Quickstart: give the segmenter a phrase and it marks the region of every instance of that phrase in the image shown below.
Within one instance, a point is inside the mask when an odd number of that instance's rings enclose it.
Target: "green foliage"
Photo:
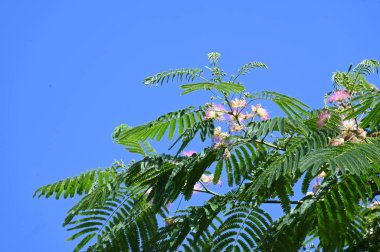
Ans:
[[[194,68],[195,69],[187,68],[183,68],[181,69],[170,70],[168,71],[162,72],[152,76],[148,77],[144,80],[145,85],[149,85],[158,84],[162,85],[165,80],[167,82],[176,80],[177,81],[184,81],[182,80],[188,81],[192,81],[201,75],[203,71],[202,69]]]
[[[229,94],[230,92],[239,93],[243,92],[246,89],[243,85],[231,83],[226,83],[222,82],[217,84],[213,83],[201,83],[189,84],[181,85],[180,88],[184,90],[181,94],[187,94],[195,91],[202,90],[211,90],[213,89],[219,92]]]
[[[376,87],[366,79],[367,75],[378,72],[380,64],[377,60],[364,60],[354,67],[350,66],[348,72],[337,72],[333,74],[334,90],[326,94],[324,109],[312,110],[304,103],[286,95],[268,91],[249,94],[242,83],[234,80],[256,68],[268,69],[264,63],[254,61],[245,65],[229,80],[225,80],[227,74],[219,66],[221,55],[215,52],[208,55],[209,65],[206,78],[202,69],[178,69],[160,73],[145,79],[146,86],[172,81],[185,81],[189,83],[180,86],[184,94],[202,90],[212,92],[212,102],[198,107],[193,106],[163,115],[152,121],[136,127],[130,127],[123,124],[117,127],[113,134],[114,141],[124,146],[128,152],[141,155],[141,159],[126,165],[117,161],[111,168],[94,170],[39,188],[33,196],[48,198],[54,196],[58,198],[80,196],[80,200],[70,209],[63,224],[72,234],[68,239],[78,241],[75,251],[188,251],[298,251],[314,240],[318,241],[316,251],[376,251],[380,242],[380,205],[378,199],[380,192],[380,94]],[[169,141],[176,137],[171,146],[172,154],[158,154],[150,144],[151,140],[162,141],[166,135]],[[267,100],[274,102],[286,116],[269,118],[268,111],[255,102]],[[273,221],[270,215],[262,209],[264,204],[279,204],[284,212],[283,216]],[[196,153],[180,155],[197,138],[203,143],[204,148]],[[197,199],[199,193],[210,196],[207,200],[192,205]],[[175,203],[178,209],[168,209],[167,204]],[[225,188],[223,192],[214,185],[220,185],[222,180]],[[191,199],[185,208],[180,203]],[[201,83],[192,83],[196,78],[202,79]],[[226,123],[229,131],[223,131]]]
[[[276,92],[268,91],[264,91],[261,93],[255,93],[252,95],[247,96],[254,100],[260,100],[260,99],[273,101],[274,102],[282,109],[287,116],[292,117],[300,118],[303,116],[308,116],[308,111],[305,109],[309,108],[307,105],[300,101],[291,97]]]
[[[237,75],[234,79],[235,81],[239,76],[243,75],[247,75],[250,72],[255,69],[260,68],[268,69],[268,68],[265,64],[261,62],[258,62],[254,61],[256,62],[251,62],[244,65],[243,65],[241,69],[239,69]]]
[[[257,244],[260,244],[262,238],[271,224],[271,217],[264,211],[256,207],[249,205],[238,205],[229,210],[224,216],[225,219],[223,223],[216,231],[213,236],[212,251],[251,251],[257,248]]]
[[[168,133],[168,138],[172,139],[177,129],[178,135],[182,135],[186,130],[194,126],[198,122],[203,122],[203,112],[202,108],[189,107],[178,111],[169,113],[158,118],[150,123],[132,128],[122,125],[116,128],[113,134],[114,141],[122,145],[126,146],[126,149],[134,153],[147,154],[143,147],[150,149],[149,145],[146,144],[146,141],[155,139],[159,142],[165,134]]]
[[[88,171],[81,174],[81,175],[70,178],[64,179],[52,184],[47,185],[40,188],[34,193],[33,197],[37,196],[38,198],[42,197],[49,198],[54,195],[57,200],[62,196],[66,199],[68,197],[72,198],[76,195],[80,195],[87,194],[95,189],[95,188],[100,187],[108,183],[114,179],[117,173],[117,169],[124,168],[124,164],[117,162],[111,167],[104,170],[100,169]]]

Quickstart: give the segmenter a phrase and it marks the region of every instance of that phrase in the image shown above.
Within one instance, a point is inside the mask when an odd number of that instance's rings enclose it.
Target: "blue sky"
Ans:
[[[41,186],[92,168],[109,166],[117,158],[128,162],[132,157],[112,141],[111,134],[115,126],[124,123],[134,126],[151,120],[167,112],[191,105],[202,105],[207,101],[208,95],[195,94],[181,97],[177,85],[173,84],[160,88],[145,87],[141,82],[145,77],[167,69],[183,67],[201,67],[207,64],[206,54],[214,50],[222,53],[222,65],[228,71],[233,71],[249,61],[263,61],[271,70],[255,72],[243,81],[250,91],[273,90],[298,98],[314,108],[321,107],[324,94],[332,88],[331,73],[336,70],[346,70],[349,64],[368,58],[380,59],[380,36],[378,30],[379,0],[260,1],[25,1],[0,0],[0,104],[1,108],[0,153],[2,179],[2,231],[1,238],[3,251],[70,251],[75,244],[64,241],[69,235],[61,226],[66,212],[75,201],[32,199],[33,191]],[[270,107],[269,111],[275,115],[277,109]]]

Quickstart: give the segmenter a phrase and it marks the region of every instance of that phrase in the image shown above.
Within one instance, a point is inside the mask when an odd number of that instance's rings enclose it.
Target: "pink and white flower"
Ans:
[[[222,182],[221,178],[220,178],[217,183],[217,184],[220,188],[222,186]]]
[[[185,151],[184,150],[183,155],[187,157],[191,157],[192,155],[198,153],[196,151],[190,150],[189,151]]]
[[[233,122],[231,122],[230,125],[230,131],[233,132],[239,132],[243,130],[243,126],[240,124]]]
[[[201,181],[208,185],[213,181],[214,176],[212,174],[208,175],[204,174],[201,176]]]
[[[343,138],[335,138],[337,139],[332,139],[330,145],[333,146],[338,146],[344,144],[344,142],[345,142]]]
[[[354,119],[349,119],[351,120],[344,120],[341,124],[341,129],[345,131],[353,131],[357,129],[357,127],[356,123]]]
[[[317,121],[317,128],[322,128],[330,118],[331,116],[328,110],[324,110],[319,116],[319,117]]]
[[[215,137],[219,137],[222,132],[222,130],[220,126],[219,126],[215,128],[214,131],[214,135]]]
[[[335,102],[342,101],[348,98],[350,98],[350,94],[347,91],[343,90],[338,90],[336,91],[330,96],[328,100],[330,103]]]
[[[201,184],[202,183],[196,182],[193,188],[193,195],[199,193],[198,190],[202,190],[203,188]]]
[[[229,158],[231,155],[230,151],[229,151],[227,147],[224,152],[223,157],[225,160]]]
[[[261,106],[261,104],[257,104],[256,107],[256,111],[254,112],[256,112],[260,119],[264,121],[269,119],[269,114],[265,108],[264,110]]]
[[[231,107],[236,109],[237,108],[242,108],[248,105],[247,104],[247,103],[245,99],[243,98],[239,99],[235,98],[235,99],[230,101],[230,103]]]
[[[224,115],[228,112],[226,110],[222,105],[218,104],[211,104],[211,106],[209,106],[205,112],[205,118],[208,119],[216,120],[220,121],[224,121],[225,119]]]

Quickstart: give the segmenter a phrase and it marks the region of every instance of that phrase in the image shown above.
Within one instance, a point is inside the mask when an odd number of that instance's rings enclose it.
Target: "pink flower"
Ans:
[[[223,148],[226,147],[226,144],[222,141],[218,142],[216,142],[213,147],[213,149],[217,149],[223,147]]]
[[[222,186],[222,182],[221,178],[220,178],[217,183],[217,184],[220,188]]]
[[[184,151],[183,154],[184,156],[189,157],[190,157],[194,154],[196,154],[196,151],[190,150],[188,151]]]
[[[230,125],[230,131],[233,132],[239,132],[243,130],[243,126],[238,124],[239,123],[232,122]]]
[[[212,173],[211,175],[207,175],[203,174],[201,177],[201,181],[208,185],[212,182],[213,178],[213,177]]]
[[[208,119],[216,120],[220,121],[224,121],[225,119],[224,114],[228,113],[227,112],[225,108],[222,105],[218,104],[211,104],[211,106],[209,106],[205,112],[205,118]]]
[[[246,106],[247,104],[246,100],[243,98],[240,99],[240,100],[236,98],[234,100],[230,101],[230,104],[232,108],[241,108]]]
[[[214,131],[214,136],[220,136],[220,135],[222,132],[222,130],[220,126],[219,126],[215,128]]]
[[[264,110],[261,106],[261,104],[257,104],[256,107],[256,111],[255,111],[260,118],[260,119],[264,121],[269,119],[269,114],[265,108]]]
[[[337,139],[333,139],[330,144],[332,146],[338,146],[344,144],[344,142],[345,142],[343,138],[335,138]]]
[[[322,128],[330,118],[331,116],[328,110],[324,110],[319,116],[319,117],[317,121],[317,128]]]
[[[332,94],[328,100],[330,103],[340,101],[342,101],[347,98],[350,98],[350,94],[347,91],[343,90],[338,90],[336,91]]]
[[[205,112],[206,116],[204,116],[208,119],[215,119],[216,118],[216,114],[214,110],[208,110]]]
[[[344,131],[353,131],[357,129],[357,127],[356,123],[354,119],[349,119],[351,120],[345,120],[341,122],[341,129]]]
[[[230,151],[229,151],[227,147],[224,152],[223,157],[225,160],[229,158],[231,155]]]
[[[196,182],[193,188],[194,192],[193,190],[193,195],[199,193],[197,190],[202,190],[203,187],[202,186],[199,182]]]

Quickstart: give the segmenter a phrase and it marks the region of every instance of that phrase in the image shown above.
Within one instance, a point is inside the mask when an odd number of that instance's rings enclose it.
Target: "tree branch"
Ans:
[[[263,201],[262,203],[275,204],[281,204],[281,201],[277,200],[265,200],[267,201]],[[297,204],[301,204],[304,202],[302,201],[290,201],[290,204],[295,204],[299,205]]]

